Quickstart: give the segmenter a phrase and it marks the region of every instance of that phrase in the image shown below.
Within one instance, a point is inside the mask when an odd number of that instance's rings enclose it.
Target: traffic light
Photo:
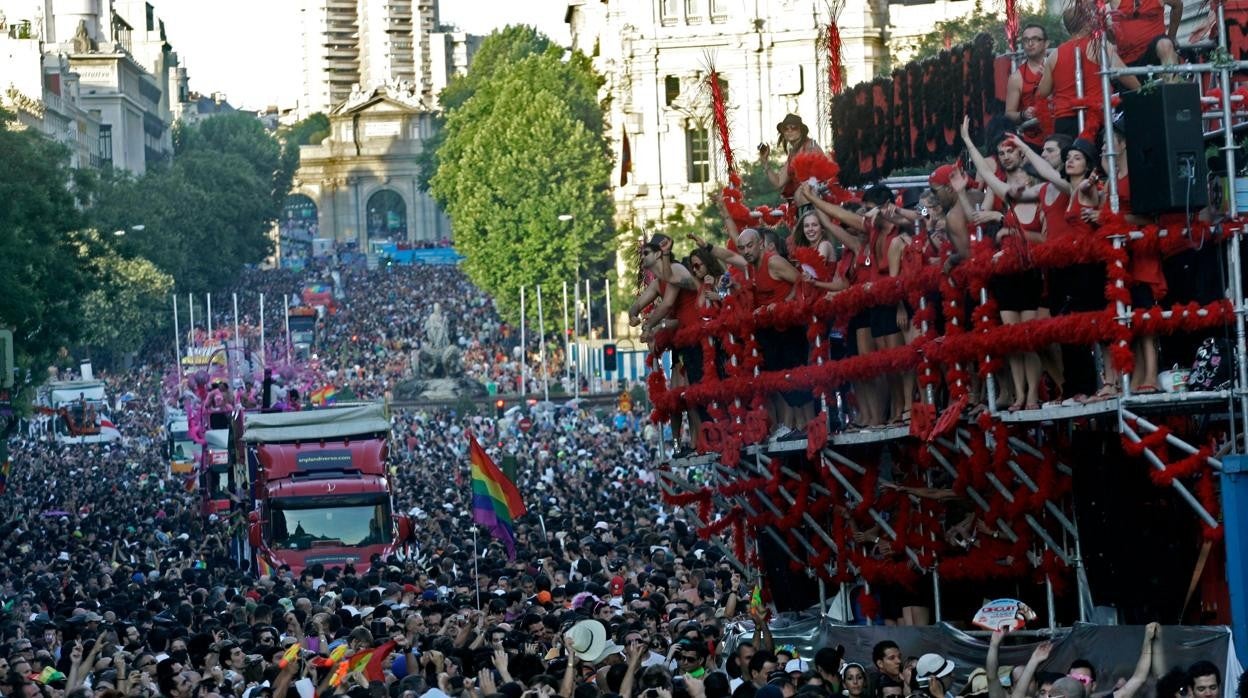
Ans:
[[[495,401],[496,418],[502,418],[504,415],[504,411],[505,401],[500,398]]]
[[[603,368],[604,372],[614,372],[618,370],[617,350],[616,345],[612,343],[608,343],[603,345]]]

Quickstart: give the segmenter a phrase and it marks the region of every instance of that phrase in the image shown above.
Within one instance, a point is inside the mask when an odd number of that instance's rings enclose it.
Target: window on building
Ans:
[[[708,182],[710,178],[710,162],[709,131],[705,128],[694,127],[686,129],[687,161],[688,181],[692,183]]]
[[[680,0],[660,0],[660,14],[661,20],[665,23],[670,23],[674,22],[680,18]]]
[[[685,8],[686,20],[692,22],[700,22],[704,17],[704,13],[703,9],[705,0],[685,0]]]
[[[155,19],[154,8],[149,2],[146,6],[146,31],[150,32],[155,30]]]
[[[727,20],[728,10],[728,0],[709,0],[710,4],[710,14],[713,22],[721,22]]]
[[[669,75],[665,77],[665,104],[670,107],[680,94],[681,88],[679,76]]]
[[[112,140],[111,125],[105,124],[99,125],[99,138],[98,145],[100,162],[103,167],[111,167],[113,160],[113,147]]]

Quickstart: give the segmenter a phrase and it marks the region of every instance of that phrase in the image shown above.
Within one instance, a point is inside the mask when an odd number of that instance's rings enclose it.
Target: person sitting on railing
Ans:
[[[1022,167],[1024,157],[1015,140],[1002,138],[996,147],[997,161],[1004,170],[1005,180],[998,178],[970,137],[968,116],[962,123],[961,135],[968,153],[975,164],[981,181],[989,187],[983,210],[972,212],[971,219],[978,225],[997,224],[995,239],[1000,255],[1010,255],[1011,260],[1029,263],[1027,248],[1029,243],[1044,242],[1043,221],[1039,207],[1035,201],[1016,201],[1010,197],[1010,190],[1029,190],[1035,185],[1034,177]],[[997,303],[1002,325],[1009,325],[1035,320],[1043,291],[1043,279],[1038,269],[1032,268],[996,277],[990,283],[990,289]],[[1008,405],[1008,410],[1035,409],[1040,407],[1039,389],[1041,378],[1041,362],[1036,352],[1026,352],[1008,356],[1013,398]]]
[[[671,261],[671,240],[667,235],[656,234],[641,248],[641,268],[654,276],[629,309],[630,325],[642,327],[642,339],[654,343],[656,334],[672,332],[689,323],[701,323],[696,311],[698,283],[683,265]],[[677,387],[690,384],[691,364],[700,379],[702,350],[699,344],[686,347],[674,347],[674,359],[672,369],[672,386]],[[690,439],[695,439],[701,421],[695,410],[689,410]],[[673,441],[681,444],[681,423],[678,418],[673,420]],[[653,308],[642,322],[641,312],[653,303]]]
[[[1133,67],[1163,65],[1175,65],[1178,61],[1176,43],[1184,9],[1183,0],[1109,0],[1108,6],[1112,13],[1112,29],[1118,53],[1126,64]],[[1166,16],[1167,8],[1169,12],[1168,22]]]
[[[1036,94],[1037,88],[1046,71],[1046,57],[1049,45],[1046,28],[1036,23],[1029,23],[1021,29],[1020,42],[1024,60],[1007,80],[1005,114],[1017,126],[1047,115],[1040,112],[1048,110],[1047,100],[1037,99]],[[1045,135],[1037,124],[1032,124],[1022,132],[1025,142],[1037,148],[1041,146]]]
[[[1104,93],[1099,73],[1102,45],[1092,37],[1096,23],[1096,6],[1087,0],[1076,0],[1076,3],[1063,12],[1063,24],[1072,37],[1047,57],[1045,73],[1036,89],[1036,96],[1041,99],[1053,96],[1054,131],[1076,138],[1080,130],[1078,114],[1082,110],[1087,121],[1099,121]],[[1117,68],[1126,67],[1111,42],[1105,47],[1111,66]],[[1126,89],[1137,90],[1140,84],[1134,76],[1122,76],[1117,79]],[[1083,99],[1079,96],[1077,74],[1081,76]]]

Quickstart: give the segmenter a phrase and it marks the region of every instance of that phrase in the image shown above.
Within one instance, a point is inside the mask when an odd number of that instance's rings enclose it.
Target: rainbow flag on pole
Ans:
[[[515,560],[514,520],[526,513],[526,508],[516,487],[488,456],[473,435],[469,433],[469,454],[471,463],[472,513],[474,522],[487,528],[492,535],[507,547],[509,559]]]

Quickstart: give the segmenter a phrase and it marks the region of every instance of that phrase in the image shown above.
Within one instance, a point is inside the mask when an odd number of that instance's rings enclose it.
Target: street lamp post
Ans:
[[[573,308],[573,321],[571,334],[567,331],[568,301],[566,280],[564,284],[564,314],[565,336],[565,360],[574,383],[574,397],[579,397],[579,386],[580,378],[579,361],[573,362],[570,348],[573,336],[577,334],[579,327],[579,270],[580,256],[579,247],[576,251],[576,280],[573,287],[575,299],[575,304]],[[561,223],[571,223],[574,219],[573,215],[564,213],[557,216],[557,220]]]

